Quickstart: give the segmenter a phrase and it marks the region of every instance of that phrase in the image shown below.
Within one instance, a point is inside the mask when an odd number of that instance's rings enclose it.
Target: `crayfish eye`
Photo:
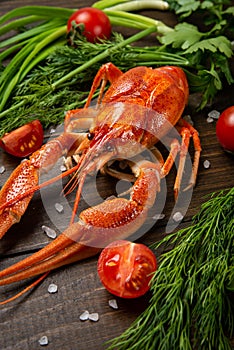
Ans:
[[[87,135],[88,140],[92,141],[91,140],[93,139],[94,135],[94,134],[89,132]]]

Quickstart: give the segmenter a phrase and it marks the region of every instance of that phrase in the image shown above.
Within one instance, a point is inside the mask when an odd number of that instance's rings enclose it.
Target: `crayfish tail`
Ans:
[[[69,239],[66,235],[61,234],[58,238],[53,241],[48,245],[37,252],[28,257],[1,271],[0,272],[0,286],[2,281],[2,280],[5,276],[9,276],[14,274],[20,271],[23,271],[29,267],[39,263],[39,262],[44,260],[53,255],[60,250],[66,247],[72,243],[73,243],[73,240]]]
[[[100,248],[88,247],[84,244],[76,243],[82,240],[82,236],[87,227],[79,222],[78,222],[71,225],[53,241],[49,244],[37,252],[26,258],[1,271],[0,272],[0,285],[10,284],[21,280],[36,276],[64,265],[75,261],[83,259],[96,254],[100,251]]]
[[[26,269],[18,271],[12,274],[0,279],[0,285],[5,285],[10,284],[26,279],[31,278],[58,268],[62,266],[67,265],[72,263],[92,256],[97,254],[101,250],[100,248],[90,247],[75,242],[70,246],[62,250],[53,256],[47,259],[41,261],[35,264],[30,266]]]

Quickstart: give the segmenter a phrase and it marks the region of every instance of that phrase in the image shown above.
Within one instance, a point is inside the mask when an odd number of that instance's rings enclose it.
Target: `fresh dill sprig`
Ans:
[[[192,225],[167,236],[160,242],[153,245],[154,249],[162,248],[167,249],[169,244],[171,249],[163,253],[159,260],[159,267],[153,277],[151,284],[152,297],[148,307],[124,333],[112,341],[108,349],[129,350],[137,349],[180,350],[191,350],[195,348],[199,350],[231,350],[230,339],[234,334],[234,307],[232,299],[233,295],[234,271],[234,188],[214,194],[202,205],[200,210],[193,220]]]

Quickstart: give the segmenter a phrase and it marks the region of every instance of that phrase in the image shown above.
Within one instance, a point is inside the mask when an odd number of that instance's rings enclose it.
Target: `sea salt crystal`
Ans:
[[[39,344],[42,346],[48,345],[49,342],[47,336],[42,336],[39,340]]]
[[[5,171],[5,167],[4,166],[0,166],[0,174],[3,174]]]
[[[48,237],[53,239],[56,238],[57,235],[55,231],[47,226],[43,225],[42,228],[42,229],[46,234]]]
[[[56,129],[52,128],[50,130],[50,134],[52,134],[56,132]]]
[[[183,216],[181,212],[176,212],[173,216],[173,220],[177,222],[181,221],[183,218]]]
[[[207,123],[211,123],[215,121],[214,120],[212,117],[208,117],[207,119]]]
[[[60,213],[62,213],[64,208],[63,209],[63,205],[59,203],[56,203],[55,206],[56,211]]]
[[[205,160],[203,163],[204,168],[207,169],[210,167],[210,161],[209,160]]]
[[[60,167],[60,171],[63,172],[67,170],[66,166],[65,165],[61,165]]]
[[[58,289],[57,285],[52,283],[53,284],[50,284],[48,288],[48,292],[52,294],[57,292],[58,290]]]
[[[165,214],[161,213],[159,214],[155,214],[152,218],[156,220],[159,220],[164,218],[165,216]]]
[[[214,119],[218,119],[220,115],[220,112],[216,110],[213,110],[208,113],[208,117]]]
[[[86,309],[80,316],[81,317],[79,317],[81,321],[85,321],[89,319],[89,313]]]
[[[117,301],[114,299],[112,299],[108,301],[109,306],[114,309],[118,309]]]
[[[89,319],[90,320],[94,322],[97,322],[99,319],[99,314],[97,313],[91,313],[91,315],[90,313],[88,317]]]

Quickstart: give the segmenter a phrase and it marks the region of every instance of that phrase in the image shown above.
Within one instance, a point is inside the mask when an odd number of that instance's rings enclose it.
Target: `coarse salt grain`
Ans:
[[[52,294],[57,292],[58,290],[58,289],[57,285],[52,283],[53,284],[50,284],[48,288],[48,292]]]
[[[60,167],[60,171],[63,172],[67,170],[66,166],[65,165],[61,165]]]
[[[3,174],[5,171],[5,167],[4,166],[0,166],[0,174]]]
[[[207,169],[210,167],[210,161],[209,160],[205,160],[203,163],[204,168]]]
[[[173,220],[177,222],[181,221],[183,218],[183,216],[181,212],[176,212],[173,216]]]
[[[208,117],[207,119],[207,123],[211,123],[215,121],[214,120],[212,117]]]
[[[52,128],[50,130],[50,134],[52,134],[56,132],[56,129]]]
[[[89,313],[86,309],[80,316],[81,317],[79,317],[81,321],[85,321],[89,319]]]
[[[56,203],[55,206],[56,211],[60,213],[62,213],[64,208],[63,209],[63,205],[59,203]]]
[[[91,313],[91,315],[90,313],[88,317],[89,319],[90,320],[94,322],[97,322],[99,319],[99,314],[97,313]]]
[[[48,237],[53,239],[56,238],[57,235],[55,231],[47,226],[43,225],[42,228],[42,229],[46,234]]]
[[[39,344],[42,346],[48,345],[49,341],[48,342],[48,337],[46,336],[42,336],[39,340]]]
[[[220,115],[220,112],[216,110],[213,110],[208,113],[208,117],[209,117],[213,119],[218,119]]]
[[[165,216],[165,214],[161,213],[159,214],[155,214],[152,218],[152,219],[159,220],[163,219]]]
[[[116,300],[114,299],[112,299],[108,301],[109,306],[114,309],[118,309],[118,305]]]

